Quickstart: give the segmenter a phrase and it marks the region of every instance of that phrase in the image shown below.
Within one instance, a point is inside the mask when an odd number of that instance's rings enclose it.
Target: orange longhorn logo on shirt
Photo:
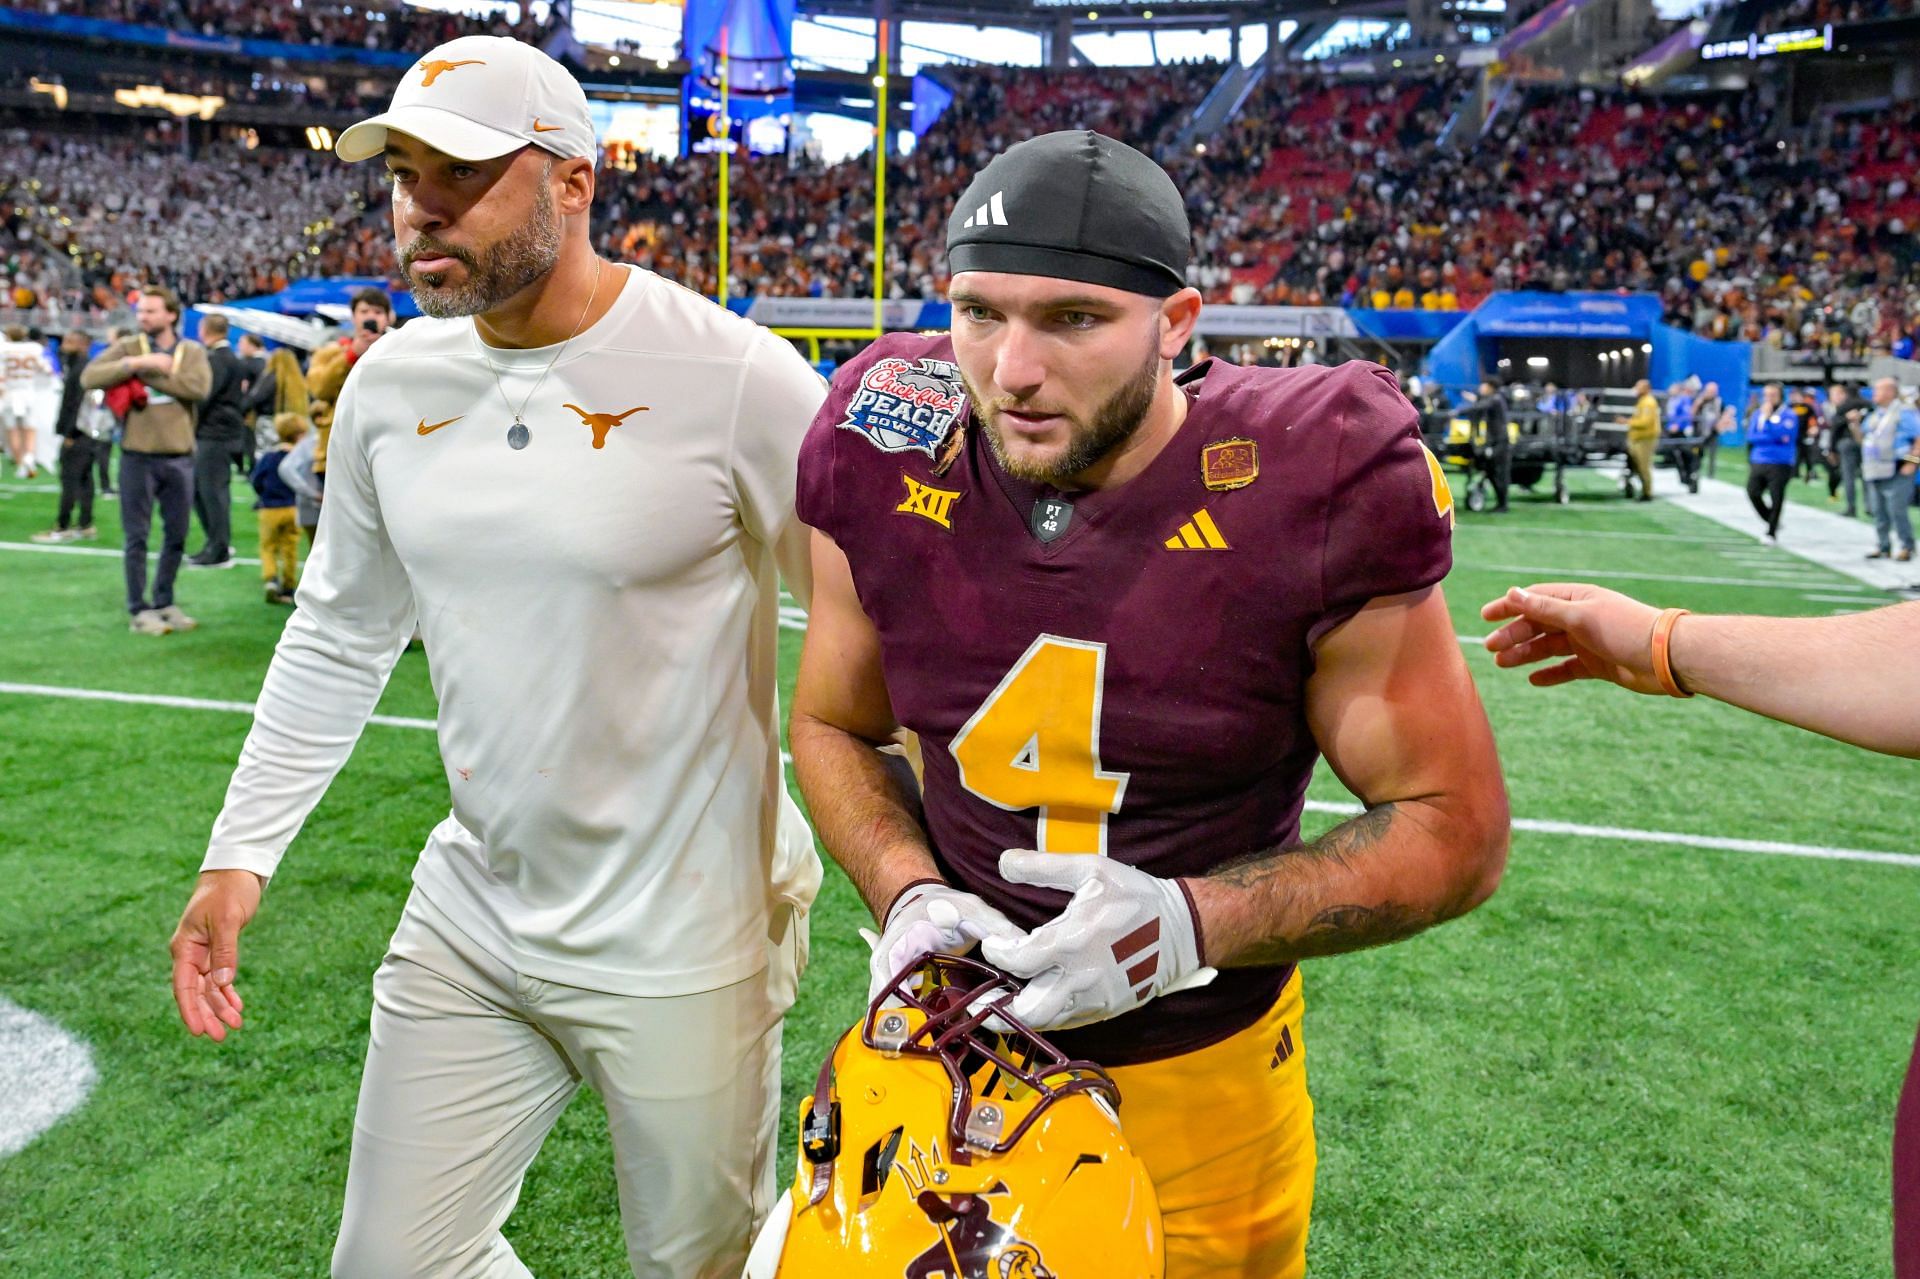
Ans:
[[[591,413],[571,403],[567,403],[562,406],[574,411],[593,432],[593,448],[600,449],[604,447],[607,434],[612,428],[621,424],[627,418],[638,412],[649,411],[648,406],[637,406],[617,415],[600,413]]]
[[[485,65],[483,60],[462,60],[458,61],[434,60],[418,64],[425,73],[421,87],[432,87],[440,75],[466,65]]]

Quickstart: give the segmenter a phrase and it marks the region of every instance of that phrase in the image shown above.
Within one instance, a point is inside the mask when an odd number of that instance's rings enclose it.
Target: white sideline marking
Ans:
[[[0,550],[20,551],[100,557],[108,557],[118,560],[124,558],[124,551],[119,547],[82,546],[63,544],[41,544],[28,542],[0,541]],[[260,562],[257,558],[237,557],[232,560],[233,564],[258,566]],[[156,549],[149,549],[149,558],[156,558],[160,552]],[[183,572],[187,568],[183,557]]]
[[[64,1116],[81,1107],[98,1078],[88,1046],[50,1020],[0,997],[0,1094],[9,1100],[0,1110],[0,1159],[20,1151]]]
[[[1891,864],[1920,868],[1920,855],[1826,847],[1668,832],[1638,830],[1519,818],[1512,821],[1513,828],[1537,833],[1670,844],[1709,849]],[[65,698],[252,714],[253,703],[0,682],[0,694]],[[375,715],[369,722],[393,727],[432,730],[438,726],[433,720]],[[1305,805],[1308,811],[1353,815],[1362,811],[1361,805],[1308,800]],[[790,762],[790,756],[782,753],[783,764]]]
[[[256,709],[254,703],[66,687],[0,682],[0,694],[10,694],[157,706],[181,709],[216,711],[252,715]],[[375,714],[369,718],[369,723],[383,726],[427,730],[437,730],[436,720]]]
[[[1872,545],[1871,526],[1840,514],[1797,503],[1788,505],[1781,524],[1782,550],[1847,577],[1884,590],[1906,590],[1914,578],[1910,567],[1886,561],[1866,561],[1863,555]],[[1729,483],[1703,477],[1698,494],[1682,492],[1665,499],[1671,509],[1684,511],[1756,540],[1762,531],[1743,490]]]
[[[1654,582],[1732,586],[1760,589],[1776,589],[1799,590],[1808,585],[1832,585],[1811,578],[1794,581],[1757,581],[1753,579],[1702,575],[1681,575],[1619,570],[1606,570],[1587,568],[1545,567],[1533,565],[1468,563],[1458,566],[1472,570],[1530,575],[1536,582],[1551,579],[1578,581],[1593,579],[1620,579]],[[1876,587],[1871,597],[1864,594],[1869,588],[1862,586],[1860,598],[1880,598],[1881,594]]]
[[[1866,862],[1920,868],[1920,854],[1885,852],[1672,832],[1640,830],[1535,819],[1513,818],[1511,824],[1516,831],[1587,838],[1675,845],[1706,849],[1830,860]],[[1356,803],[1306,800],[1306,811],[1356,816],[1364,807]]]

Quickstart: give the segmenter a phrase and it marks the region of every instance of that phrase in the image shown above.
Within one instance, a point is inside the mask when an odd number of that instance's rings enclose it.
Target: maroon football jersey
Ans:
[[[1008,477],[971,421],[949,339],[893,334],[842,369],[802,448],[797,511],[845,551],[861,604],[879,631],[887,686],[899,720],[922,739],[926,821],[941,873],[1029,928],[1059,913],[1064,894],[1001,880],[997,860],[1009,848],[1116,857],[1162,877],[1200,875],[1244,853],[1296,842],[1303,798],[1318,752],[1305,718],[1304,692],[1318,638],[1376,597],[1434,585],[1450,568],[1451,503],[1437,465],[1419,442],[1415,414],[1385,369],[1366,363],[1279,371],[1208,361],[1181,377],[1190,411],[1176,436],[1139,476],[1111,490],[1065,494]],[[1210,986],[1165,997],[1125,1016],[1054,1037],[1067,1052],[1119,1066],[1201,1048],[1254,1023],[1279,994],[1286,968],[1224,970]]]

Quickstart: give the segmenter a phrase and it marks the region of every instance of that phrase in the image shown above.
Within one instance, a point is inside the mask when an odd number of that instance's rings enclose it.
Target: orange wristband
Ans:
[[[1664,691],[1675,698],[1691,698],[1694,694],[1681,688],[1672,670],[1670,658],[1670,642],[1673,629],[1679,618],[1688,614],[1689,610],[1681,608],[1670,608],[1661,613],[1654,624],[1651,640],[1651,663],[1654,675]]]

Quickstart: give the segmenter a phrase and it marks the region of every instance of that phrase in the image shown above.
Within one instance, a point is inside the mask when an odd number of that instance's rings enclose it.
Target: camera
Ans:
[[[362,321],[362,328],[365,332],[377,334],[379,331],[379,323],[377,319],[371,318],[367,318]]]

